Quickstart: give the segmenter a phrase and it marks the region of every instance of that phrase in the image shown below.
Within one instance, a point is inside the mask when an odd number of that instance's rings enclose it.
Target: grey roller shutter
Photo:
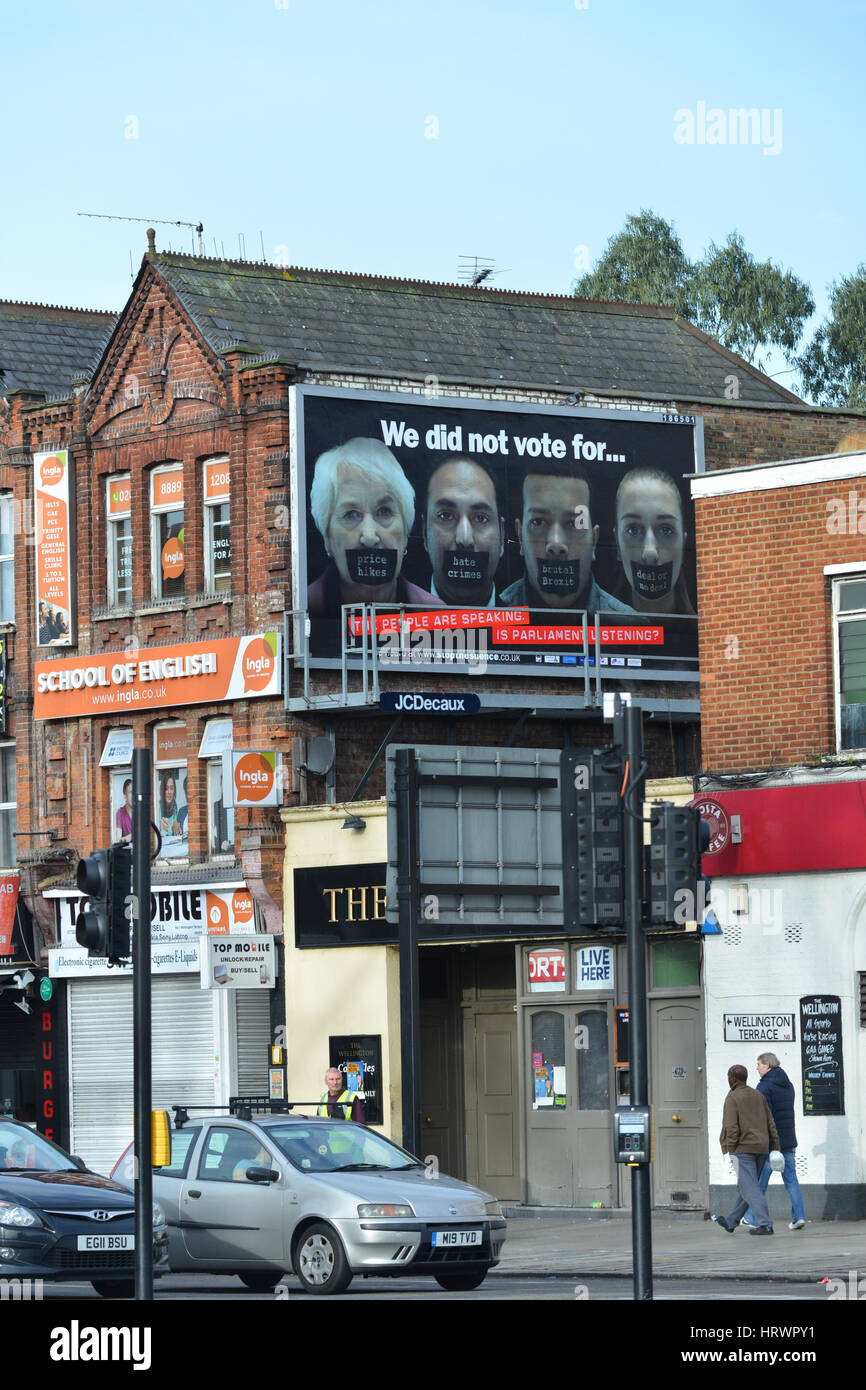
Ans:
[[[97,979],[69,982],[70,1113],[71,1146],[95,1171],[108,1173],[133,1136],[133,994],[131,977],[123,980]],[[212,995],[200,988],[198,975],[152,978],[152,1031],[153,1109],[169,1108],[173,1103],[212,1106],[215,1101],[215,1056]]]
[[[270,1027],[270,990],[236,990],[236,1024],[238,1095],[268,1095],[268,1050],[271,1044]]]

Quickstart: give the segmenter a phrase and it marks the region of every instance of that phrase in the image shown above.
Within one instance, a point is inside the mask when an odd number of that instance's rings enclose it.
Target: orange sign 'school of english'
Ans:
[[[76,718],[217,701],[279,695],[281,690],[280,634],[269,634],[220,639],[209,642],[148,648],[137,660],[130,660],[127,653],[102,653],[89,659],[80,657],[35,663],[34,719]]]

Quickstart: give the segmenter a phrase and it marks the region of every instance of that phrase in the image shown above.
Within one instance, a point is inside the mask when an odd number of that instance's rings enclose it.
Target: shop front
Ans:
[[[174,1103],[195,1106],[227,1106],[231,1095],[267,1095],[269,1050],[272,1040],[270,1001],[276,985],[275,977],[257,980],[254,989],[218,988],[202,968],[201,938],[230,940],[257,934],[256,910],[246,885],[240,879],[203,883],[154,884],[152,895],[152,1092],[154,1108],[170,1108]],[[50,981],[65,988],[70,1062],[68,1084],[69,1146],[97,1171],[109,1171],[133,1136],[133,968],[112,968],[102,958],[90,958],[75,940],[75,921],[81,900],[77,893],[51,889],[46,895],[56,901],[59,948],[49,952]]]
[[[630,1202],[630,1185],[613,1159],[611,1109],[629,1099],[628,1003],[625,944],[620,934],[595,938],[453,939],[419,946],[420,1066],[420,1158],[429,1166],[478,1185],[505,1202],[564,1207],[622,1207]],[[318,1100],[328,1065],[343,1065],[334,1050],[335,1037],[376,1035],[381,1042],[382,1129],[398,1142],[402,1142],[400,997],[397,928],[386,918],[387,816],[385,802],[352,803],[352,826],[343,807],[321,806],[286,810],[286,1032],[291,1099]],[[694,934],[647,937],[651,1098],[655,1105],[654,1206],[685,1210],[706,1207],[707,1186],[703,1008],[701,990],[702,940]]]
[[[772,1052],[795,1087],[796,1170],[808,1219],[866,1219],[866,857],[863,846],[863,780],[857,768],[827,780],[824,770],[793,772],[784,783],[753,788],[706,786],[698,804],[714,830],[709,853],[704,855],[704,870],[712,876],[712,902],[723,932],[707,941],[705,974],[709,1087],[712,1120],[720,1120],[729,1066],[745,1065],[750,1086],[757,1083],[756,1058]],[[716,1144],[710,1143],[711,1197],[722,1205],[731,1197]],[[791,1206],[781,1182],[771,1181],[768,1191],[771,1218],[790,1220]]]

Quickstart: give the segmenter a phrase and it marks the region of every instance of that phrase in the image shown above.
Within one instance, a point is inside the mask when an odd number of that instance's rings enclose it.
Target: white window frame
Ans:
[[[11,491],[0,492],[0,512],[8,512],[8,526],[5,518],[0,523],[0,535],[9,535],[11,550],[0,552],[0,570],[5,571],[8,566],[11,576],[11,612],[7,615],[2,612],[2,602],[0,602],[0,622],[3,626],[15,624],[15,580],[14,571],[15,547],[14,543],[15,535],[15,519],[16,511],[14,495]],[[0,601],[2,601],[2,584],[0,584]]]
[[[186,524],[186,514],[185,499],[178,508],[176,503],[171,502],[154,505],[154,491],[157,477],[178,472],[183,480],[184,473],[182,461],[174,461],[160,466],[152,470],[149,483],[150,524],[151,540],[151,592],[153,600],[176,599],[181,595],[166,595],[163,591],[163,583],[161,559],[162,550],[160,532],[160,523],[163,516],[171,512],[180,511],[183,517],[182,530]],[[182,575],[183,585],[180,593],[185,592],[186,569]]]
[[[206,778],[208,857],[213,860],[230,860],[234,858],[234,808],[225,805],[225,799],[222,793],[224,761],[224,754],[219,752],[203,753],[208,744],[210,734],[219,734],[230,749],[233,741],[232,719],[228,715],[207,720],[199,748],[199,756],[206,763]],[[214,804],[217,798],[213,793],[213,782],[217,772],[219,773],[220,797],[223,801],[223,809],[227,819],[227,839],[230,847],[225,850],[215,844]]]
[[[841,626],[850,621],[866,621],[866,608],[843,611],[840,606],[842,593],[847,581],[866,583],[866,562],[841,566],[834,565],[825,567],[824,572],[831,580],[832,588],[833,689],[836,753],[849,752],[866,756],[866,743],[849,749],[843,745],[842,736],[841,664],[840,647]]]
[[[14,833],[17,829],[17,784],[16,745],[14,740],[1,740],[0,745],[0,757],[4,756],[7,750],[11,750],[12,774],[13,789],[15,794],[12,801],[0,802],[0,816],[5,816],[6,813],[12,812],[12,823],[9,833],[9,837],[13,854],[10,863],[1,867],[8,868],[17,868],[16,842]],[[2,836],[0,836],[0,845],[2,845]]]
[[[210,859],[233,859],[235,854],[234,845],[234,807],[226,807],[223,792],[223,777],[224,763],[222,757],[207,759],[206,771],[207,777],[208,841],[208,853]],[[226,841],[229,848],[224,848],[220,845],[215,845],[215,822],[214,809],[216,800],[214,783],[217,776],[219,777],[220,798],[223,802],[223,810],[226,817]]]
[[[168,846],[170,853],[164,853],[165,845],[161,848],[159,857],[160,861],[168,859],[188,861],[189,855],[189,802],[188,798],[189,778],[189,757],[180,757],[173,755],[169,758],[159,758],[157,751],[159,733],[167,729],[185,729],[188,735],[189,730],[184,721],[166,720],[155,726],[153,733],[153,819],[162,834],[161,819],[161,789],[162,777],[169,772],[175,773],[175,794],[179,804],[186,807],[185,831],[180,841]],[[178,782],[182,776],[184,783],[184,801],[180,803]]]
[[[229,556],[231,552],[231,500],[230,487],[222,495],[207,499],[207,471],[211,466],[224,464],[227,474],[229,470],[229,459],[227,455],[207,459],[203,461],[202,489],[204,520],[204,581],[206,593],[231,593],[231,569],[229,560],[229,573],[227,587],[220,589],[216,589],[216,577],[214,571],[213,548],[213,532],[215,513],[218,507],[225,505],[229,507]]]
[[[106,504],[107,598],[109,606],[127,608],[132,606],[132,572],[131,568],[133,552],[131,527],[131,510],[112,514],[110,510],[110,489],[125,481],[131,483],[131,474],[108,476],[106,480]],[[128,524],[130,535],[130,559],[129,598],[121,604],[119,596],[117,565],[117,542],[115,532],[118,525]]]
[[[109,800],[111,817],[110,826],[110,843],[118,843],[124,838],[117,823],[117,814],[125,802],[123,795],[123,787],[126,781],[132,781],[132,766],[112,765],[109,771]]]

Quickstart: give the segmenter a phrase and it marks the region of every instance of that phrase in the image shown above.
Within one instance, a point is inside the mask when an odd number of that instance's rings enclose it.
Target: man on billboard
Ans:
[[[415,492],[391,451],[378,439],[357,437],[322,454],[316,461],[310,493],[310,511],[325,545],[329,562],[323,573],[308,586],[307,606],[310,617],[339,617],[342,604],[402,604],[442,607],[441,601],[403,577],[401,571],[415,514]]]
[[[546,462],[524,476],[522,493],[523,505],[522,516],[514,522],[526,573],[502,592],[501,601],[503,605],[602,612],[633,612],[631,608],[602,589],[593,577],[592,568],[600,527],[592,524],[590,488],[587,476],[572,465]]]
[[[432,570],[431,590],[435,598],[452,608],[497,607],[494,580],[505,545],[505,524],[499,508],[494,480],[484,466],[468,458],[456,457],[437,464],[428,478],[424,539]]]

